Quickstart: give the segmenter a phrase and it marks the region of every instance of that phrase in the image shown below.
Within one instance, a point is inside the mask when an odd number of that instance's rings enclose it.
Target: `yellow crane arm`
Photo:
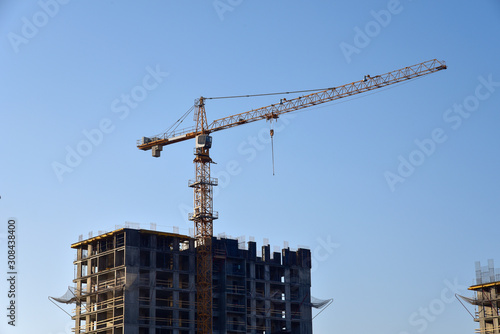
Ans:
[[[144,137],[137,142],[137,147],[142,150],[148,150],[156,146],[160,147],[178,142],[195,138],[196,136],[226,129],[260,120],[269,120],[278,118],[282,114],[287,113],[324,103],[347,97],[366,92],[436,72],[447,68],[445,62],[435,59],[396,70],[380,75],[372,76],[366,75],[363,80],[356,81],[342,86],[330,88],[314,93],[288,100],[286,99],[281,99],[280,103],[274,104],[238,114],[233,115],[215,120],[203,131],[196,131],[195,127],[188,128],[177,131],[167,132],[161,135],[150,138]]]

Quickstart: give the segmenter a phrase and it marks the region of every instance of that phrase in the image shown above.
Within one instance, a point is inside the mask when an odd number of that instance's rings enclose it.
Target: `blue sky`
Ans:
[[[453,292],[470,295],[464,288],[474,282],[474,261],[499,260],[497,235],[499,211],[500,75],[498,32],[500,28],[500,5],[498,1],[309,1],[255,1],[241,0],[199,1],[18,1],[6,0],[0,4],[1,59],[0,66],[0,151],[3,157],[0,178],[0,245],[6,255],[6,231],[9,216],[18,219],[18,326],[12,329],[2,315],[0,333],[69,333],[70,318],[51,304],[46,297],[62,295],[74,277],[70,244],[90,231],[109,230],[126,222],[154,223],[166,231],[176,225],[185,234],[191,226],[186,217],[193,200],[186,182],[194,176],[192,141],[166,147],[159,160],[136,148],[136,139],[163,132],[193,105],[194,98],[288,91],[340,85],[435,58],[447,61],[447,70],[365,96],[304,111],[278,120],[274,142],[276,176],[272,176],[271,149],[268,138],[269,123],[258,122],[213,134],[213,175],[221,181],[213,204],[221,218],[215,222],[215,234],[252,237],[261,245],[265,237],[274,246],[309,246],[314,256],[312,296],[335,299],[334,304],[314,320],[314,333],[348,332],[381,334],[472,333],[477,326],[453,296]],[[207,101],[206,110],[210,120],[274,103],[281,97]],[[6,285],[2,278],[0,303],[7,306]],[[387,174],[398,175],[398,182],[387,182]],[[126,102],[126,95],[136,94],[137,100]],[[189,116],[182,126],[194,125]],[[411,160],[415,165],[402,167]]]

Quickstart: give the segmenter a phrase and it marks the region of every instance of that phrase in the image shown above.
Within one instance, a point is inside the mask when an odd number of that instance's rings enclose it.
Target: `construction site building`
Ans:
[[[185,235],[140,229],[124,228],[74,243],[71,247],[77,251],[75,266],[75,295],[77,303],[74,317],[75,323],[75,333],[106,334],[194,334],[196,330],[196,257],[195,239]],[[310,288],[311,250],[299,248],[296,252],[287,248],[271,253],[269,245],[263,245],[261,256],[257,254],[256,243],[251,241],[246,244],[227,238],[213,238],[213,333],[253,333],[266,334],[275,333],[312,334],[312,318]]]
[[[500,334],[500,270],[494,268],[494,264],[493,260],[488,260],[488,266],[481,267],[480,262],[475,262],[476,270],[476,284],[469,287],[469,290],[474,291],[474,298],[467,298],[467,301],[476,306],[475,321],[479,323],[480,328],[476,330],[476,333],[487,334]]]

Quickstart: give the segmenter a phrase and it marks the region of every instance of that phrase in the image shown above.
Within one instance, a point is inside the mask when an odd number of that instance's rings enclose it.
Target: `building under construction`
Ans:
[[[488,260],[488,266],[481,266],[479,261],[475,263],[476,269],[476,284],[469,287],[469,290],[474,291],[474,298],[468,298],[461,296],[461,298],[472,304],[476,307],[474,320],[479,323],[480,328],[476,330],[476,333],[487,334],[500,334],[500,270],[494,268],[494,264],[493,260]]]
[[[107,333],[111,334],[150,333],[196,333],[202,334],[221,333],[312,333],[311,301],[310,286],[311,253],[308,249],[300,249],[295,252],[288,249],[271,253],[268,245],[264,245],[258,257],[255,242],[249,242],[247,247],[239,247],[236,240],[213,238],[213,222],[219,216],[213,209],[213,187],[218,185],[217,179],[211,177],[211,163],[212,133],[263,120],[274,122],[282,115],[371,91],[443,70],[447,68],[445,62],[435,59],[375,76],[365,75],[363,79],[323,90],[307,90],[294,92],[308,94],[289,99],[282,98],[277,103],[217,119],[209,123],[204,102],[211,98],[201,97],[195,101],[195,105],[164,133],[140,139],[136,145],[140,150],[151,151],[153,157],[159,157],[164,146],[195,139],[195,178],[187,183],[193,189],[194,209],[188,216],[194,223],[196,241],[188,236],[145,230],[122,229],[77,242],[71,246],[77,250],[76,269],[76,293],[74,297],[77,304],[75,319],[77,333]],[[192,110],[194,110],[195,127],[177,128]],[[274,131],[271,127],[270,133],[271,143]]]
[[[147,230],[124,228],[74,243],[71,247],[77,250],[75,265],[75,333],[110,334],[194,334],[196,330],[196,251],[194,239],[184,235]],[[257,254],[256,242],[251,241],[241,246],[236,239],[214,238],[212,250],[213,262],[213,333],[293,333],[312,334],[311,289],[311,252],[307,249],[291,250],[287,247],[279,252],[270,252],[270,245],[263,245],[261,254]]]

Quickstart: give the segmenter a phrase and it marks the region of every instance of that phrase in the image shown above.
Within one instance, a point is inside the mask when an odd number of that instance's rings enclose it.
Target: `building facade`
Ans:
[[[476,284],[469,287],[469,290],[474,291],[474,298],[466,298],[467,301],[476,306],[475,321],[479,323],[479,329],[476,330],[476,333],[487,334],[500,334],[500,272],[497,268],[495,274],[495,270],[493,260],[488,260],[488,266],[481,267],[480,262],[476,262]]]
[[[118,334],[194,334],[196,330],[196,257],[195,240],[187,236],[150,230],[123,228],[75,243],[71,247],[77,251],[74,280],[77,304],[74,317],[75,323],[75,333]],[[235,239],[213,238],[213,333],[294,333],[312,334],[312,320],[310,286],[311,253],[306,249],[292,251],[287,248],[271,253],[269,244],[262,247],[262,255],[258,257],[256,242],[248,242],[244,249]]]

